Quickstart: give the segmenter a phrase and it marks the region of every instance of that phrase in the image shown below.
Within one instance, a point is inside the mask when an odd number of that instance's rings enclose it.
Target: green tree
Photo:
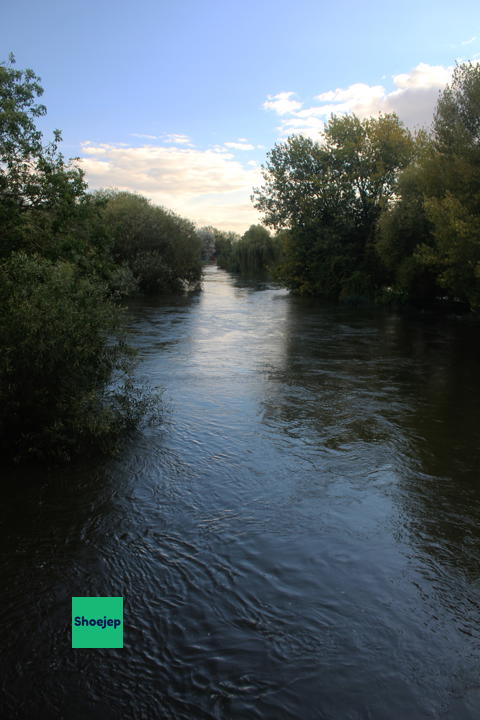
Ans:
[[[473,309],[480,309],[480,64],[466,63],[455,67],[452,81],[441,94],[437,106],[433,128],[433,137],[436,153],[429,169],[430,173],[441,180],[441,191],[427,193],[425,200],[426,213],[433,226],[435,248],[421,247],[418,252],[429,264],[438,269],[438,281],[450,297],[468,302]]]
[[[112,239],[112,251],[115,261],[120,264],[126,264],[130,269],[141,291],[147,293],[154,293],[181,290],[184,286],[197,284],[201,276],[201,241],[193,224],[189,221],[163,208],[155,206],[145,197],[127,192],[104,191],[98,195],[104,199],[103,222],[105,230]]]
[[[107,448],[117,435],[139,419],[143,401],[131,394],[132,388],[129,378],[132,355],[122,342],[114,341],[115,333],[119,330],[120,315],[110,299],[108,287],[100,284],[96,278],[82,276],[72,263],[65,261],[54,262],[40,256],[14,252],[0,266],[0,446],[3,452],[17,459],[34,458],[68,459],[71,455],[93,448]],[[115,376],[120,383],[115,393],[110,383]]]
[[[395,194],[383,209],[376,228],[376,252],[385,271],[384,278],[385,290],[384,299],[401,303],[411,303],[421,305],[430,304],[441,291],[438,283],[436,270],[419,255],[418,249],[421,245],[430,247],[434,246],[433,227],[425,208],[425,197],[428,192],[432,192],[432,181],[436,182],[435,176],[427,170],[435,154],[433,143],[425,131],[420,131],[415,138],[415,151],[411,163],[399,176]]]
[[[241,237],[231,233],[219,234],[217,241],[218,259],[218,264],[229,271],[249,275],[264,275],[272,271],[279,257],[280,243],[272,237],[268,229],[260,225],[252,225]]]
[[[383,213],[378,225],[377,251],[385,267],[389,268],[394,296],[399,294],[406,300],[422,304],[436,302],[442,298],[467,303],[475,310],[480,306],[480,66],[470,62],[456,67],[451,82],[440,95],[430,138],[424,133],[418,134],[413,161],[400,177],[395,198]]]
[[[61,257],[75,260],[96,253],[93,245],[88,246],[88,233],[85,228],[91,211],[91,200],[87,194],[83,172],[72,161],[67,164],[59,148],[61,134],[57,129],[50,143],[44,144],[42,134],[36,126],[36,120],[46,113],[45,106],[36,101],[43,93],[39,77],[31,70],[16,70],[14,56],[10,56],[10,64],[0,63],[0,257],[8,255],[13,250],[24,249],[29,252],[38,252],[53,259]]]
[[[231,269],[232,255],[236,244],[240,240],[240,236],[236,233],[215,229],[215,256],[219,267],[227,270]]]
[[[413,152],[413,139],[394,114],[361,120],[354,115],[332,117],[326,126],[321,143],[304,137],[292,137],[272,150],[263,169],[265,185],[254,191],[253,200],[256,208],[263,212],[265,224],[289,231],[284,244],[284,258],[278,274],[288,287],[300,293],[342,297],[371,295],[381,280],[381,270],[374,248],[375,226],[381,211],[395,191],[399,171],[408,164]]]
[[[211,261],[215,254],[216,229],[212,226],[204,226],[204,227],[197,229],[197,235],[201,244],[201,250],[202,262],[207,262]]]
[[[39,78],[30,70],[17,70],[11,57],[10,64],[0,64],[0,444],[4,457],[66,458],[87,448],[106,447],[117,433],[138,419],[142,404],[133,394],[129,373],[131,353],[118,335],[122,315],[113,300],[112,279],[116,273],[104,232],[99,230],[97,201],[88,196],[82,172],[74,165],[65,162],[57,147],[61,137],[57,131],[52,143],[45,144],[35,121],[45,113],[45,107],[36,102],[42,91]],[[115,379],[118,392],[110,390]]]

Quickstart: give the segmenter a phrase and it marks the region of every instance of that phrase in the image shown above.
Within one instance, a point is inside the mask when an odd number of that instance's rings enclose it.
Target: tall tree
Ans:
[[[332,296],[370,295],[378,281],[379,270],[372,245],[376,222],[382,209],[394,192],[400,169],[407,165],[412,155],[413,139],[394,114],[361,120],[354,115],[332,117],[326,126],[321,143],[301,136],[292,137],[272,150],[263,169],[265,184],[253,193],[254,206],[264,213],[265,224],[289,230],[285,247],[285,259],[280,274],[287,286],[299,292]]]
[[[466,63],[456,67],[451,82],[439,96],[430,137],[421,132],[417,137],[414,160],[400,178],[395,200],[382,215],[378,228],[377,250],[384,264],[390,269],[393,289],[408,300],[422,303],[435,302],[446,297],[451,301],[461,301],[477,309],[480,305],[480,64]]]
[[[439,282],[449,295],[468,302],[475,309],[480,308],[480,64],[466,63],[456,67],[451,82],[440,96],[434,120],[433,131],[436,153],[429,171],[443,182],[441,192],[432,193],[426,199],[425,205],[427,216],[434,226],[435,248],[421,248],[425,260],[439,268]]]
[[[81,227],[90,211],[90,199],[87,195],[83,172],[72,162],[67,163],[59,149],[62,134],[55,130],[52,142],[44,143],[42,134],[36,124],[37,120],[46,113],[46,107],[37,101],[43,93],[39,78],[31,69],[19,70],[15,68],[15,58],[11,55],[8,63],[0,63],[0,256],[8,255],[12,250],[24,249],[28,251],[36,251],[53,258],[85,255],[86,232]]]
[[[12,456],[16,459],[53,457],[66,459],[75,453],[110,444],[115,435],[139,417],[142,403],[132,395],[129,374],[131,353],[117,336],[121,318],[107,280],[113,263],[106,249],[96,242],[93,205],[80,170],[64,161],[58,147],[60,136],[57,131],[51,144],[44,144],[36,122],[46,111],[37,101],[43,92],[38,77],[30,70],[16,70],[12,56],[9,63],[0,64],[0,448],[4,456]],[[116,381],[116,391],[109,385],[114,376]]]

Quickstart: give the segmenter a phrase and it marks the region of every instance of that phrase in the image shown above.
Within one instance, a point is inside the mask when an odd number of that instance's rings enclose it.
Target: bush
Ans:
[[[148,199],[142,196],[127,192],[102,191],[96,195],[104,200],[103,221],[106,233],[110,234],[112,245],[112,254],[115,262],[127,265],[135,279],[140,291],[148,294],[177,291],[185,286],[197,284],[201,277],[201,240],[191,222],[163,208],[152,205]]]
[[[141,413],[140,403],[134,408],[128,398],[131,388],[128,373],[134,356],[121,340],[113,340],[113,333],[119,330],[121,319],[119,311],[109,298],[107,288],[98,280],[80,275],[77,268],[67,261],[52,261],[17,251],[0,265],[0,448],[16,459],[52,457],[63,460],[90,447],[108,448],[118,433],[137,421]],[[116,377],[117,391],[113,391],[111,382]]]

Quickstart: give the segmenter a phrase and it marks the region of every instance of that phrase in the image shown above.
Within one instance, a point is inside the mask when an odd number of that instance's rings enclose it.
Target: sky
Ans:
[[[449,81],[455,62],[480,60],[480,3],[476,0],[355,1],[291,0],[92,0],[6,0],[0,4],[0,60],[6,60],[10,51],[15,54],[18,68],[30,67],[41,77],[48,114],[39,122],[47,140],[55,128],[62,130],[65,157],[80,157],[90,188],[110,187],[139,193],[195,222],[241,233],[261,219],[249,200],[253,188],[262,184],[261,167],[274,144],[297,132],[319,139],[322,128],[332,113],[354,112],[361,117],[394,111],[411,129],[430,125],[437,96]]]

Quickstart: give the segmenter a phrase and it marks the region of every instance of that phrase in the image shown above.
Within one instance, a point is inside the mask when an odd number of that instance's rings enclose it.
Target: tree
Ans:
[[[45,144],[35,122],[46,110],[36,101],[42,93],[39,78],[30,70],[16,70],[10,57],[10,64],[0,64],[0,444],[3,454],[19,460],[29,458],[67,459],[73,454],[108,445],[118,433],[139,419],[144,402],[133,394],[130,374],[132,354],[119,335],[121,314],[114,301],[110,280],[116,273],[106,238],[99,229],[96,200],[87,195],[83,174],[76,166],[65,162],[58,148],[60,134],[56,132],[52,143]],[[119,389],[114,393],[111,383],[114,379]]]
[[[231,265],[234,249],[240,238],[239,234],[229,231],[221,231],[215,228],[215,255],[218,266],[227,270],[231,269]]]
[[[425,197],[428,192],[432,192],[432,182],[436,179],[428,170],[435,152],[431,139],[425,131],[420,131],[415,138],[414,155],[409,165],[399,175],[395,193],[388,204],[384,207],[377,223],[375,249],[385,271],[384,282],[386,289],[384,296],[386,300],[423,306],[431,303],[440,292],[436,270],[418,252],[419,246],[432,247],[434,243],[432,224],[427,215],[425,207]]]
[[[106,201],[103,211],[103,222],[105,231],[112,238],[112,251],[115,261],[120,264],[125,263],[130,269],[141,291],[147,293],[154,293],[179,290],[185,285],[197,284],[201,276],[201,241],[192,222],[170,211],[154,205],[145,197],[127,192],[104,191],[98,195]]]
[[[476,309],[480,307],[480,70],[479,64],[467,63],[456,67],[451,82],[441,94],[438,101],[430,138],[423,132],[417,136],[413,161],[400,177],[395,199],[383,213],[378,226],[377,251],[385,266],[390,270],[394,294],[399,293],[406,299],[423,304],[437,302],[442,298],[451,301],[461,301]]]
[[[91,210],[83,173],[73,161],[66,163],[59,149],[61,134],[57,129],[50,143],[44,144],[42,134],[35,124],[37,119],[46,113],[46,107],[36,101],[43,93],[39,77],[30,69],[17,71],[14,58],[11,54],[9,64],[0,63],[0,256],[5,256],[14,250],[23,249],[54,258],[69,256],[74,259],[86,254],[87,233],[82,229]]]
[[[289,231],[284,248],[284,260],[278,273],[287,286],[301,293],[341,297],[371,294],[380,281],[378,263],[373,246],[375,228],[380,212],[394,192],[400,170],[408,164],[412,154],[413,139],[394,114],[361,120],[354,115],[332,117],[326,126],[321,144],[303,136],[292,137],[272,150],[263,169],[265,185],[253,191],[254,206],[264,213],[265,224]]]
[[[229,271],[246,275],[264,275],[270,272],[277,261],[279,256],[280,243],[272,237],[268,229],[260,225],[251,225],[241,238],[233,233],[218,233],[217,241],[218,265]]]
[[[109,299],[109,290],[93,277],[81,277],[73,264],[65,261],[54,262],[40,256],[14,252],[0,266],[0,449],[15,459],[68,459],[72,455],[94,448],[107,448],[119,433],[137,421],[141,413],[143,400],[134,396],[128,376],[133,356],[122,342],[114,341],[120,326],[120,317],[117,309]],[[110,384],[114,375],[119,381],[116,392]]]
[[[445,88],[438,101],[433,128],[433,137],[436,153],[429,169],[430,173],[441,179],[442,185],[441,190],[427,195],[425,202],[426,213],[433,226],[435,248],[421,248],[420,252],[427,262],[439,269],[438,282],[452,298],[467,301],[474,310],[480,308],[480,64],[466,63],[456,67],[450,84]]]
[[[204,226],[204,227],[197,229],[197,235],[201,243],[201,250],[202,262],[207,262],[211,261],[215,254],[216,229],[212,226]]]

